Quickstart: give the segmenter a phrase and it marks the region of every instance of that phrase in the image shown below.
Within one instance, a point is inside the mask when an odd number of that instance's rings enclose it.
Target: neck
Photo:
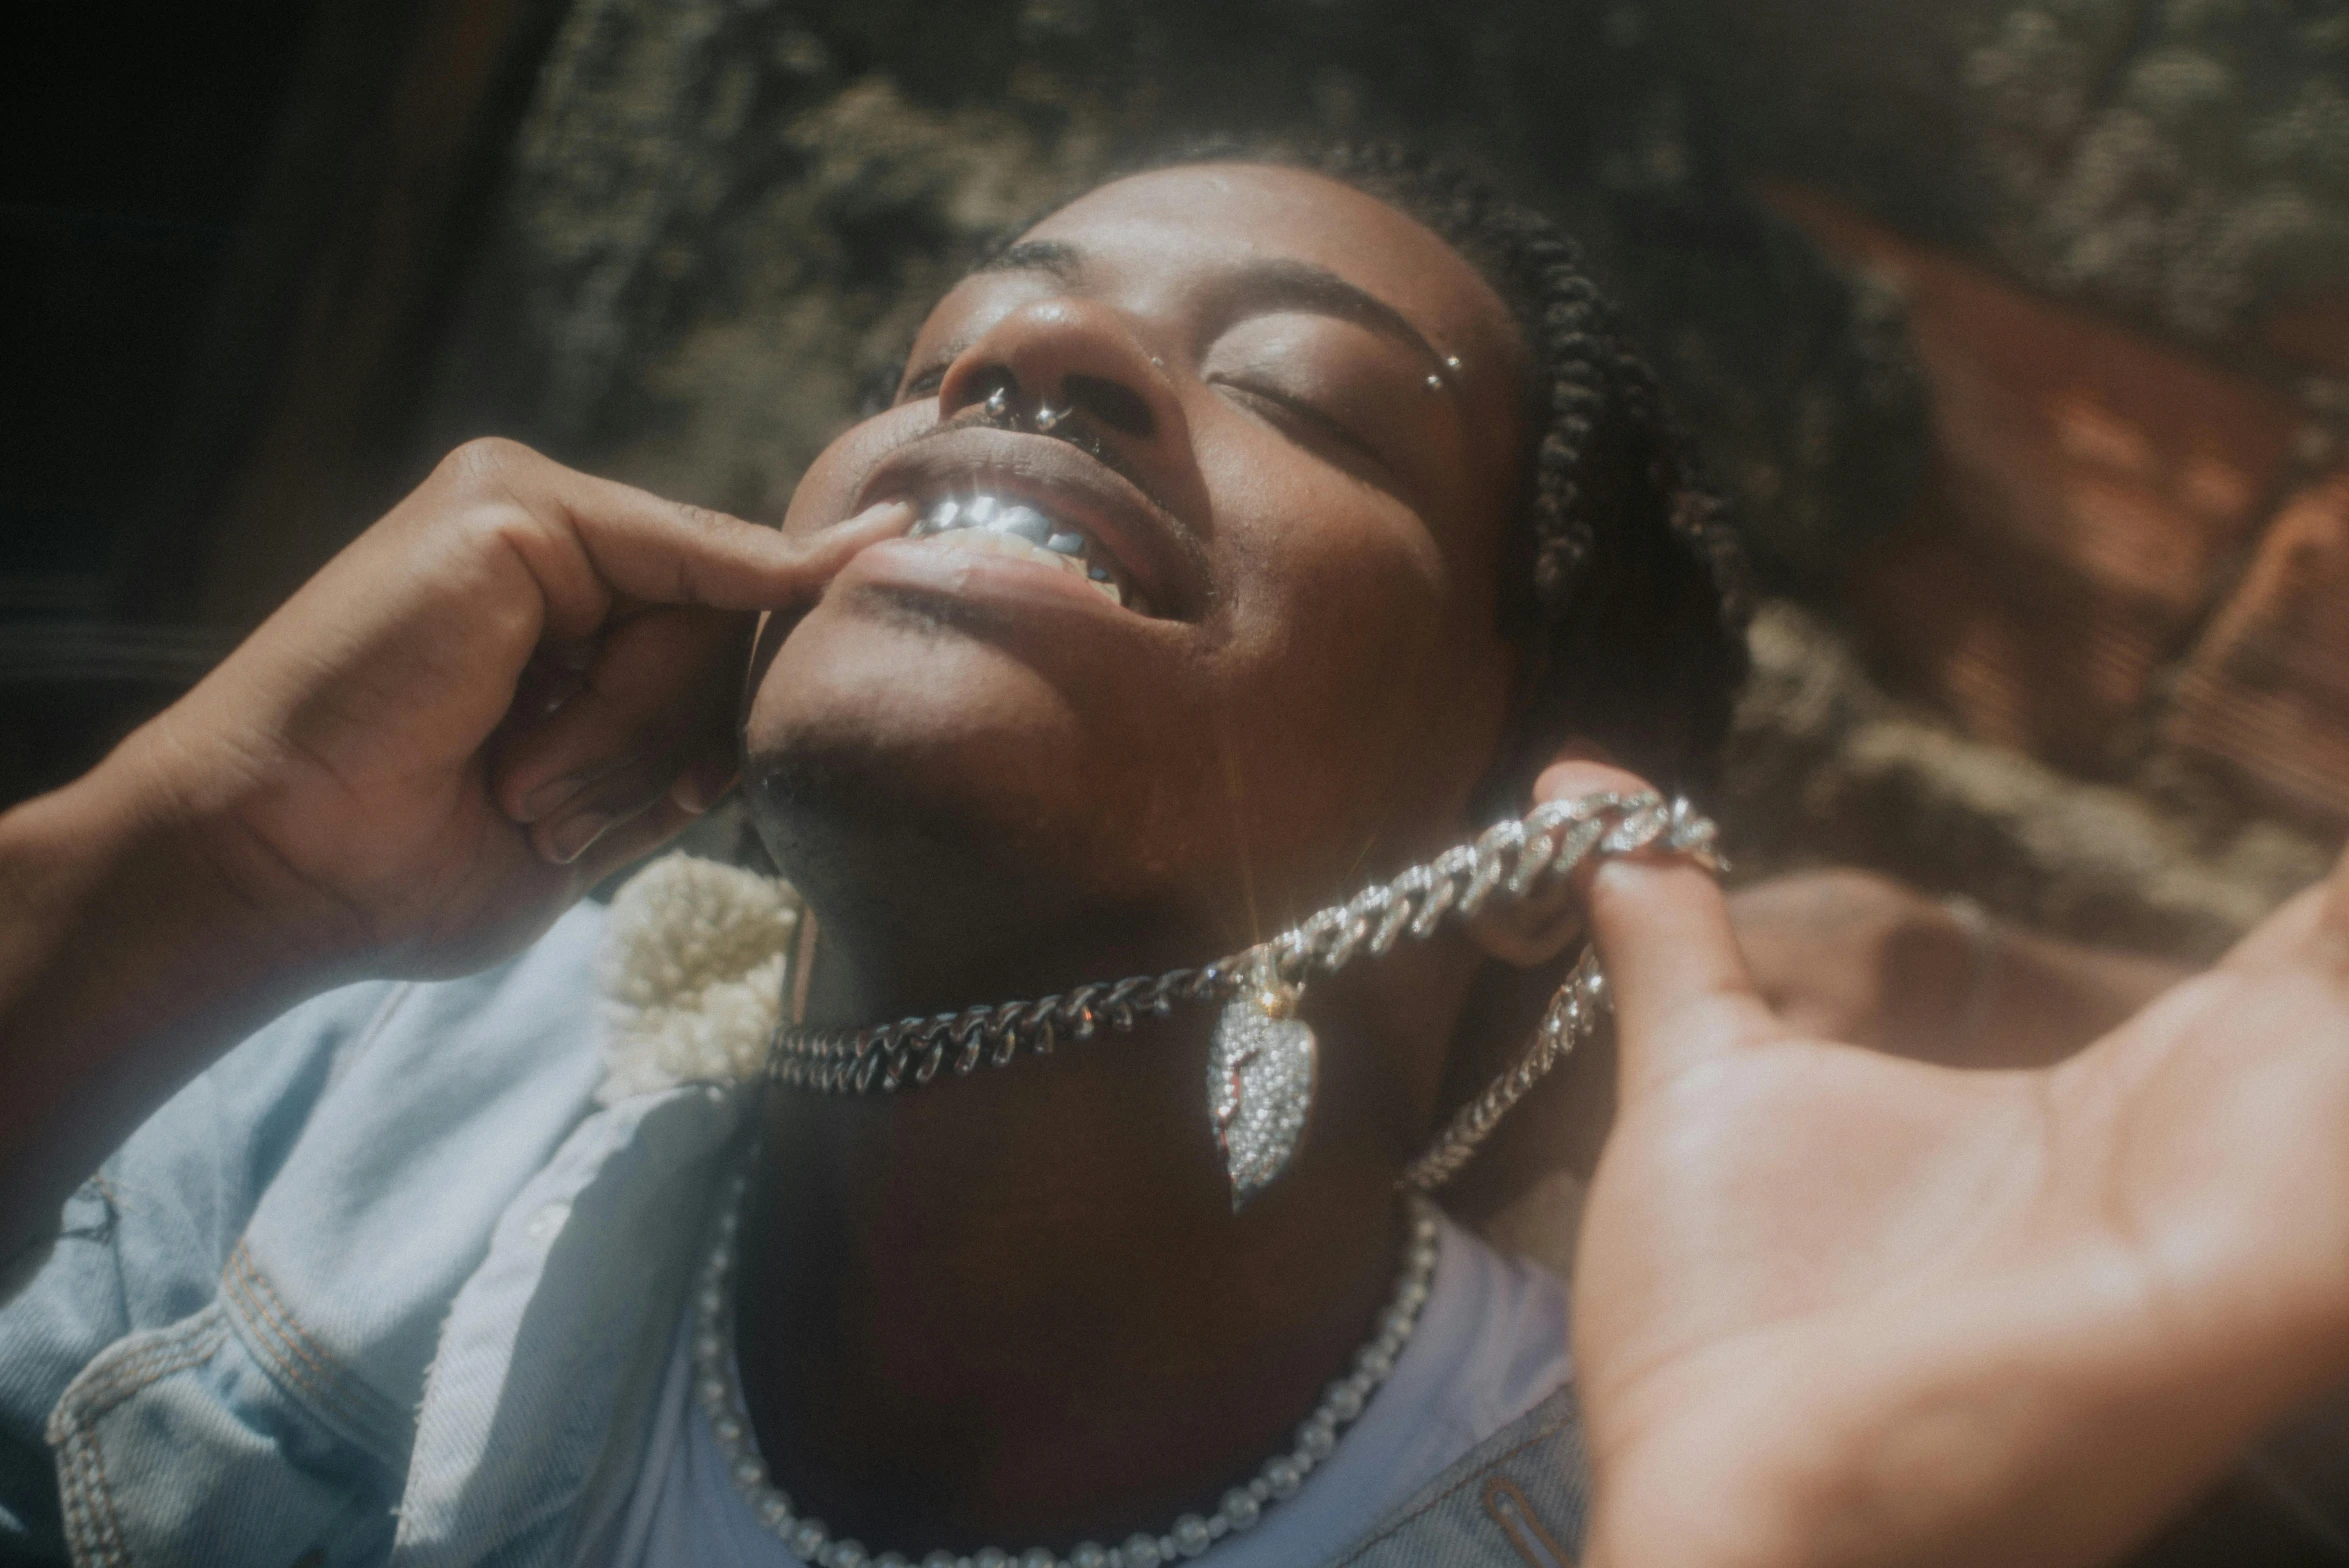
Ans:
[[[1306,1012],[1323,1041],[1322,1084],[1305,1148],[1292,1172],[1235,1217],[1206,1120],[1204,1073],[1211,1009],[1182,1009],[1165,1021],[889,1096],[771,1093],[744,1220],[737,1324],[744,1390],[764,1456],[802,1508],[877,1548],[909,1553],[1114,1540],[1205,1508],[1279,1449],[1373,1329],[1398,1267],[1395,1176],[1424,1118],[1397,1089],[1397,1062],[1431,1060],[1465,982],[1424,961],[1380,984],[1318,986]],[[937,982],[827,956],[814,973],[809,1019],[891,1017],[870,1002],[928,994]],[[1026,994],[1005,982],[930,1005]],[[1056,973],[1055,986],[1103,975]]]

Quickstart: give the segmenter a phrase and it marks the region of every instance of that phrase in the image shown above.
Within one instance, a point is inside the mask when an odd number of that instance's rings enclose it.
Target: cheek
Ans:
[[[1219,612],[1226,620],[1227,680],[1220,682],[1225,730],[1251,793],[1285,792],[1351,816],[1352,853],[1369,837],[1417,819],[1446,834],[1496,752],[1505,716],[1510,662],[1494,625],[1490,586],[1447,557],[1422,518],[1389,495],[1319,467],[1246,450],[1234,452],[1219,487],[1218,549],[1232,553],[1231,595]]]

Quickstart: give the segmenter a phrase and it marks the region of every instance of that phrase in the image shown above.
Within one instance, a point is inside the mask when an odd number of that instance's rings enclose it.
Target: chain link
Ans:
[[[1496,897],[1519,901],[1593,857],[1623,858],[1653,851],[1685,858],[1718,872],[1722,867],[1716,827],[1686,802],[1643,791],[1549,802],[1298,924],[1270,942],[1204,966],[1081,986],[1063,995],[989,1005],[854,1029],[778,1028],[770,1047],[768,1076],[788,1087],[838,1094],[886,1092],[930,1082],[944,1068],[966,1076],[981,1065],[1006,1066],[1022,1051],[1048,1056],[1061,1040],[1087,1041],[1103,1029],[1128,1033],[1143,1017],[1166,1017],[1176,1003],[1229,1001],[1258,953],[1269,953],[1279,977],[1294,984],[1336,972],[1360,955],[1385,956],[1405,934],[1418,941],[1433,935],[1448,917],[1473,918]],[[1518,1075],[1514,1072],[1460,1113],[1465,1119]],[[1550,1062],[1571,1048],[1568,1037]],[[1584,962],[1597,981],[1595,959]]]
[[[1523,1058],[1456,1113],[1432,1145],[1405,1167],[1398,1186],[1430,1194],[1447,1183],[1467,1165],[1500,1122],[1530,1089],[1594,1033],[1609,1010],[1605,978],[1595,951],[1587,948],[1555,997]]]

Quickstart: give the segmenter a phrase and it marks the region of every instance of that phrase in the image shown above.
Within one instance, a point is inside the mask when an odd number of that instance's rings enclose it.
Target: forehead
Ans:
[[[1341,182],[1307,171],[1257,164],[1217,163],[1148,172],[1105,184],[1054,213],[1026,237],[1071,243],[1097,268],[1140,293],[1155,286],[1173,289],[1263,260],[1298,262],[1335,274],[1402,313],[1440,352],[1481,362],[1481,369],[1515,368],[1522,353],[1509,311],[1480,273],[1442,238],[1392,206]]]

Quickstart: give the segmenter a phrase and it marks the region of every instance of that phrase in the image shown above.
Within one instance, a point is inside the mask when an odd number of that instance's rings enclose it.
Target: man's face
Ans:
[[[1118,181],[1066,207],[945,297],[921,329],[896,406],[843,434],[808,471],[784,526],[813,533],[890,498],[912,502],[910,521],[982,495],[1029,506],[1085,567],[1067,570],[970,527],[886,541],[856,555],[805,619],[764,637],[744,728],[754,805],[773,845],[822,905],[827,868],[870,862],[883,838],[1066,897],[1064,911],[1150,907],[1242,946],[1461,831],[1471,790],[1494,760],[1506,718],[1513,654],[1497,633],[1495,561],[1519,486],[1525,356],[1503,304],[1464,259],[1417,223],[1354,189],[1301,171],[1237,164],[1192,166]]]

